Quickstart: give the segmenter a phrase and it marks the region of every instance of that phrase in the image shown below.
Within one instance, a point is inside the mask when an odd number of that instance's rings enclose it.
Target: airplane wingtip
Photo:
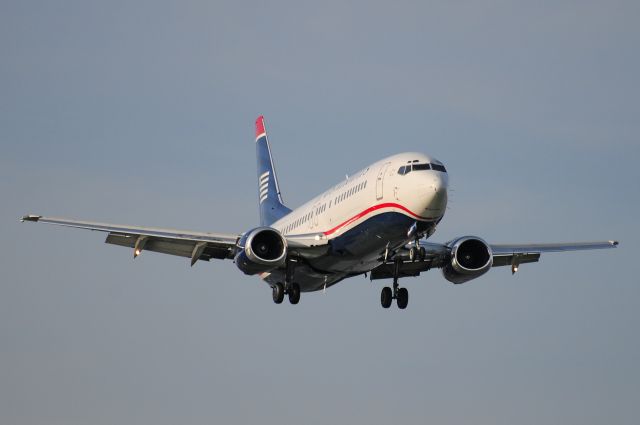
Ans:
[[[24,216],[19,220],[22,222],[28,221],[33,222],[37,222],[43,216],[37,215],[29,214]]]

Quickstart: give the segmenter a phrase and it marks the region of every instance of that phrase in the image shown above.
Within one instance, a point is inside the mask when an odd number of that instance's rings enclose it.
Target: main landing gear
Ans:
[[[394,264],[393,289],[389,287],[383,287],[381,294],[381,304],[383,308],[389,308],[391,305],[394,298],[397,303],[398,309],[405,309],[407,306],[409,297],[407,288],[400,288],[398,283],[400,264],[401,264],[400,260],[396,260]]]
[[[288,260],[286,265],[285,276],[285,284],[278,282],[272,285],[272,295],[274,303],[279,304],[283,302],[285,295],[288,295],[289,301],[292,304],[298,304],[300,300],[300,288],[297,283],[291,282],[293,271],[293,261]]]
[[[272,296],[274,303],[279,304],[283,302],[285,295],[288,295],[289,302],[294,305],[299,303],[301,293],[300,288],[298,284],[294,283],[289,284],[288,289],[285,289],[285,287],[282,283],[278,282],[272,285]]]

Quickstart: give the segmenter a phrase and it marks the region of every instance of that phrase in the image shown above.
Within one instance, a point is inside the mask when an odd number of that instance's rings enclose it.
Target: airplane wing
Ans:
[[[561,252],[612,248],[614,248],[618,246],[618,241],[598,241],[596,242],[553,243],[545,244],[523,244],[519,245],[503,244],[495,244],[490,246],[493,252],[493,267],[502,266],[517,266],[523,263],[537,262],[542,253],[555,252]]]
[[[197,260],[223,259],[233,259],[237,241],[240,235],[199,232],[112,224],[73,220],[61,218],[47,217],[36,215],[27,215],[22,217],[21,221],[37,222],[104,232],[108,233],[105,242],[111,244],[134,248],[134,258],[145,250],[190,258],[192,267]]]
[[[514,274],[520,264],[538,262],[542,253],[616,248],[619,241],[598,241],[594,242],[555,243],[543,244],[494,244],[490,245],[493,252],[493,267],[506,266],[511,266]],[[445,244],[421,242],[420,246],[425,248],[426,254],[424,259],[412,262],[408,259],[408,255],[402,251],[399,255],[401,262],[399,272],[399,277],[419,276],[421,272],[427,271],[433,268],[440,268],[450,261],[450,248]],[[393,278],[394,262],[390,261],[371,271],[371,280]]]

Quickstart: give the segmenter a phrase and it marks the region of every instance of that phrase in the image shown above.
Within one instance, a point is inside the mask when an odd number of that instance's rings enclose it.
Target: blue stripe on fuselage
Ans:
[[[384,253],[387,245],[393,250],[407,243],[410,239],[407,235],[409,229],[417,220],[399,212],[385,212],[369,218],[343,234],[330,241],[330,252],[325,256],[309,262],[315,268],[329,272],[339,271],[360,272],[368,271],[380,264],[380,259]],[[435,226],[437,222],[418,222],[418,232],[426,232]]]

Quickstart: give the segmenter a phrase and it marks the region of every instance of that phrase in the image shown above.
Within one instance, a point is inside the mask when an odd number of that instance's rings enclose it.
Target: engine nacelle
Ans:
[[[451,241],[448,245],[451,250],[451,258],[450,263],[443,267],[443,276],[449,281],[456,284],[460,284],[479,277],[489,271],[493,264],[493,253],[490,246],[486,242],[480,238],[472,236],[467,236]]]
[[[235,262],[237,267],[246,274],[251,275],[269,271],[284,265],[287,254],[287,245],[286,240],[277,230],[270,227],[261,227],[252,230],[244,234],[238,242],[238,249],[235,258]]]

